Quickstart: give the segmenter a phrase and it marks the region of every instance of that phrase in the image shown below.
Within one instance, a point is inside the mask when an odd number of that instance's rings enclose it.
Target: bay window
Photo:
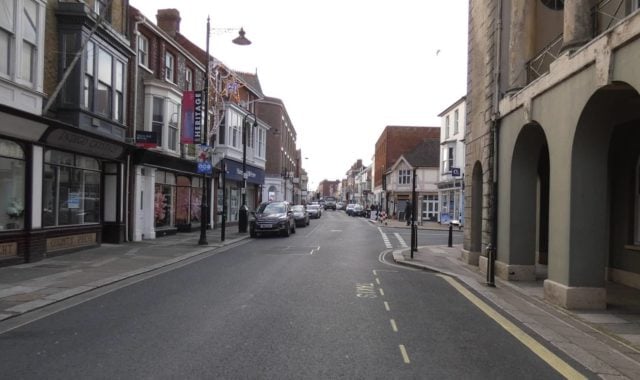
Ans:
[[[125,101],[124,97],[125,73],[125,62],[105,48],[101,47],[94,41],[88,41],[85,56],[85,66],[83,78],[83,95],[82,104],[85,109],[96,113],[121,123],[124,122],[124,105]]]
[[[164,99],[157,97],[153,97],[152,124],[152,131],[155,133],[158,146],[162,146],[162,132],[164,124]]]
[[[178,152],[179,148],[180,134],[179,125],[180,127],[181,109],[178,98],[155,96],[149,98],[151,105],[151,112],[150,117],[151,123],[150,130],[154,132],[157,137],[157,141],[158,147],[174,152]]]

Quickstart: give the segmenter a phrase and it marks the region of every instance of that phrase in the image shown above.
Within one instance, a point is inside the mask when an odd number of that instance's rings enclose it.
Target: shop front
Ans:
[[[222,209],[226,203],[226,208],[227,222],[232,223],[237,223],[239,218],[239,211],[242,204],[243,168],[242,163],[237,161],[226,158],[221,165],[227,166],[224,178],[225,185],[224,192],[220,191],[222,188],[222,181],[219,182],[220,189],[217,193],[217,197],[216,201],[218,213],[217,220],[219,224],[222,220]],[[246,165],[247,177],[246,200],[249,210],[255,210],[261,198],[261,191],[265,178],[265,174],[263,169],[250,165]]]
[[[203,189],[203,180],[202,175],[197,173],[196,162],[150,150],[138,149],[133,156],[133,174],[134,198],[132,236],[133,241],[149,239],[181,232],[189,232],[200,228],[201,222],[201,209]],[[207,187],[211,177],[207,177]]]
[[[127,152],[127,144],[89,133],[56,121],[14,110],[2,109],[0,113],[0,209],[0,265],[37,261],[43,258],[98,245],[103,242],[118,243],[123,241],[125,228],[123,192],[124,162]]]

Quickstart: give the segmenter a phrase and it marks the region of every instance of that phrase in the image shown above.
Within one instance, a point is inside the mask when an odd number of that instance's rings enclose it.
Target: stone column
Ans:
[[[516,90],[525,86],[527,81],[526,72],[526,64],[532,57],[534,53],[534,40],[535,6],[536,8],[535,0],[525,0],[521,1],[512,2],[509,42],[509,90]]]
[[[592,25],[590,0],[570,0],[565,1],[564,10],[563,48],[562,49],[563,51],[576,49],[590,40],[592,36]]]

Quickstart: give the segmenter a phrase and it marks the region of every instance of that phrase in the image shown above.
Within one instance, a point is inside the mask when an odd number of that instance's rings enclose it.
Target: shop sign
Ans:
[[[50,238],[46,240],[47,252],[86,246],[92,245],[96,243],[96,233],[88,233],[86,234],[82,234]]]
[[[212,174],[212,167],[210,157],[210,147],[203,144],[198,145],[197,160],[197,173],[202,174]]]
[[[113,143],[63,129],[55,129],[47,135],[45,142],[49,145],[83,154],[112,159],[117,159],[124,153],[124,147],[117,143]]]
[[[1,243],[0,246],[0,257],[18,256],[17,255],[17,244],[16,242],[13,242],[9,243]]]
[[[451,175],[454,177],[460,177],[461,175],[461,170],[460,168],[456,168],[452,167],[451,170]]]
[[[136,131],[136,137],[135,135],[136,142],[136,146],[144,148],[156,148],[158,145],[157,132],[149,131]]]
[[[194,105],[193,122],[193,140],[197,142],[197,141],[201,141],[202,117],[202,111],[203,99],[202,95],[203,95],[201,91],[195,91],[194,94],[194,99],[193,101]]]

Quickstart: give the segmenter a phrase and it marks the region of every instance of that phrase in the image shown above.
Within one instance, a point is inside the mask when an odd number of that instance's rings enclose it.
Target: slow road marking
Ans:
[[[501,315],[488,305],[452,278],[445,275],[438,274],[438,276],[444,279],[453,287],[477,307],[496,322],[507,331],[564,377],[571,379],[587,379],[584,376],[559,357],[549,350],[507,319]]]

